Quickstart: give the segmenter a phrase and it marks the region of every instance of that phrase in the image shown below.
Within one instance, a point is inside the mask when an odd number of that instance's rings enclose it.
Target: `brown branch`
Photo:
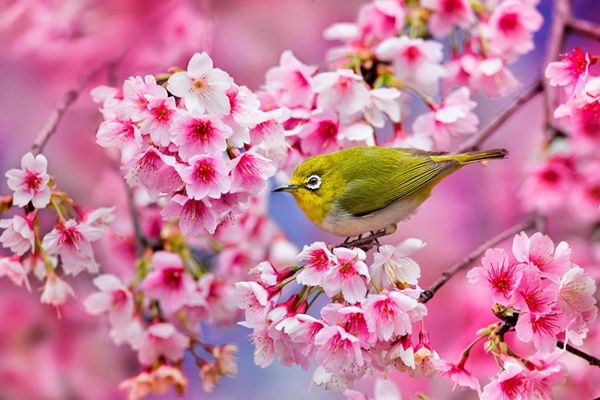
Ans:
[[[597,358],[567,344],[561,341],[557,341],[557,348],[564,349],[568,352],[582,358],[588,362],[592,366],[600,367],[600,359]]]
[[[492,136],[500,126],[521,108],[525,104],[535,97],[535,96],[543,91],[543,85],[541,77],[534,85],[522,93],[508,106],[499,114],[482,130],[475,136],[461,145],[457,152],[460,153],[478,149],[481,144]]]
[[[535,217],[531,216],[524,221],[502,232],[496,236],[490,239],[478,247],[464,258],[442,273],[440,277],[424,291],[420,295],[419,302],[426,303],[432,299],[436,292],[452,278],[456,274],[466,268],[475,260],[484,254],[486,250],[498,244],[520,232],[531,229],[535,226]]]
[[[567,23],[566,27],[568,32],[571,32],[586,36],[596,40],[600,40],[600,25],[588,21],[577,19],[570,19]]]
[[[65,93],[41,131],[38,135],[31,147],[31,152],[35,155],[41,153],[44,149],[51,136],[55,134],[64,115],[70,107],[78,98],[81,93],[94,77],[112,63],[104,64],[90,71],[80,80],[76,86]]]

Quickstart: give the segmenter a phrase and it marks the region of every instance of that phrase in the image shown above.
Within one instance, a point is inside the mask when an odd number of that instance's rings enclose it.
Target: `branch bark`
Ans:
[[[505,122],[525,104],[535,97],[535,96],[543,91],[544,87],[542,81],[541,77],[536,83],[520,95],[482,130],[475,136],[461,145],[457,152],[460,153],[479,149],[481,144],[491,137],[501,125]]]
[[[582,358],[588,362],[592,366],[600,367],[600,359],[590,355],[576,348],[575,348],[568,344],[565,345],[563,341],[557,341],[557,347],[565,350],[577,356]]]
[[[426,303],[433,298],[436,292],[450,280],[456,274],[466,268],[475,260],[484,254],[486,250],[498,244],[520,232],[533,228],[535,225],[536,217],[530,216],[524,221],[507,229],[484,243],[478,247],[464,258],[442,273],[440,277],[424,291],[420,294],[419,301],[422,303]]]
[[[79,97],[81,93],[94,77],[95,77],[111,63],[107,64],[103,64],[87,73],[78,83],[75,87],[69,90],[65,93],[52,113],[50,117],[36,138],[31,147],[31,152],[35,155],[40,154],[44,149],[49,140],[56,132],[60,123],[66,112]]]
[[[588,21],[577,19],[570,19],[567,24],[566,27],[568,31],[592,38],[596,40],[600,40],[600,25]]]

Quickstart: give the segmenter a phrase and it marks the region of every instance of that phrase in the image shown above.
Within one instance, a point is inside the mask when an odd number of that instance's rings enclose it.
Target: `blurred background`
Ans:
[[[323,30],[333,22],[354,21],[360,0],[225,0],[203,1],[111,0],[58,0],[40,1],[0,0],[0,147],[0,172],[17,166],[65,91],[73,87],[84,74],[109,60],[121,60],[110,76],[102,75],[94,83],[120,82],[127,76],[161,72],[174,65],[185,66],[193,52],[208,51],[217,66],[227,71],[237,82],[256,90],[263,83],[265,70],[278,63],[280,52],[289,48],[306,64],[321,64],[330,45],[322,37]],[[0,399],[94,399],[123,398],[117,383],[136,372],[135,354],[113,345],[106,334],[108,328],[84,314],[80,300],[63,307],[60,321],[53,308],[39,304],[39,297],[2,280],[0,294]],[[512,118],[484,146],[508,148],[509,160],[468,168],[446,179],[413,217],[399,225],[397,233],[383,241],[394,244],[410,237],[421,238],[428,245],[414,256],[422,268],[422,285],[429,285],[444,270],[484,241],[522,219],[517,193],[526,167],[537,160],[542,136],[542,99],[537,97]],[[49,160],[49,172],[56,177],[60,186],[87,208],[117,203],[124,209],[124,188],[104,150],[95,144],[95,133],[101,117],[89,96],[89,87],[67,114],[45,152]],[[236,342],[240,347],[238,378],[225,378],[212,394],[204,394],[190,361],[190,387],[184,398],[243,399],[335,399],[343,396],[310,387],[311,373],[298,367],[287,368],[276,363],[265,369],[254,366],[247,328],[235,327],[227,329],[207,329],[206,337],[214,342]],[[455,358],[481,326],[494,322],[493,314],[473,311],[487,306],[461,273],[430,301],[427,322],[433,344],[442,357]],[[269,208],[274,219],[298,247],[317,240],[338,241],[313,227],[289,195],[271,194]],[[539,7],[545,18],[544,26],[535,36],[536,48],[511,67],[525,89],[541,72],[553,1],[541,0]],[[422,380],[403,379],[400,387],[406,398],[415,398],[411,394],[421,390],[433,399],[465,398],[465,392],[450,392],[451,386],[444,379]],[[558,217],[550,219],[549,231],[554,240],[568,240],[582,228],[576,220]],[[516,95],[500,100],[476,98],[482,127]],[[574,0],[576,15],[592,21],[600,21],[599,0]],[[600,275],[598,260],[574,242],[576,260],[598,279]],[[571,384],[588,385],[590,398],[600,395],[600,374],[597,369]],[[598,55],[598,44],[570,36],[566,48],[576,45]],[[495,366],[479,362],[475,353],[470,369],[484,371]],[[129,267],[115,264],[114,257],[102,267],[107,272]],[[84,279],[77,290],[82,296],[92,289],[89,280]],[[567,366],[586,362],[566,355]],[[0,194],[9,193],[4,179],[0,179]]]

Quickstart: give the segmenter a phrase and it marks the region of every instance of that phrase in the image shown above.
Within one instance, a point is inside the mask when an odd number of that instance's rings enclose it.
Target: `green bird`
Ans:
[[[299,165],[294,172],[289,184],[275,189],[276,192],[291,192],[300,208],[313,223],[323,230],[339,236],[352,237],[384,229],[402,220],[411,214],[430,196],[432,188],[444,178],[467,164],[481,162],[489,159],[504,158],[508,151],[501,149],[469,152],[461,154],[450,154],[430,152],[412,149],[398,149],[374,146],[363,146],[311,157]]]

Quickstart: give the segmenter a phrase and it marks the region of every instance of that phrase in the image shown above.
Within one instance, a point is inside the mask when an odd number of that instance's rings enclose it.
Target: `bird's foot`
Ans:
[[[373,247],[378,246],[376,247],[382,246],[378,239],[384,236],[392,234],[396,231],[396,224],[390,224],[383,229],[376,231],[371,231],[369,235],[363,238],[361,233],[356,240],[350,240],[350,238],[346,238],[346,240],[340,245],[337,247],[345,247],[350,248],[357,247],[367,251]]]

